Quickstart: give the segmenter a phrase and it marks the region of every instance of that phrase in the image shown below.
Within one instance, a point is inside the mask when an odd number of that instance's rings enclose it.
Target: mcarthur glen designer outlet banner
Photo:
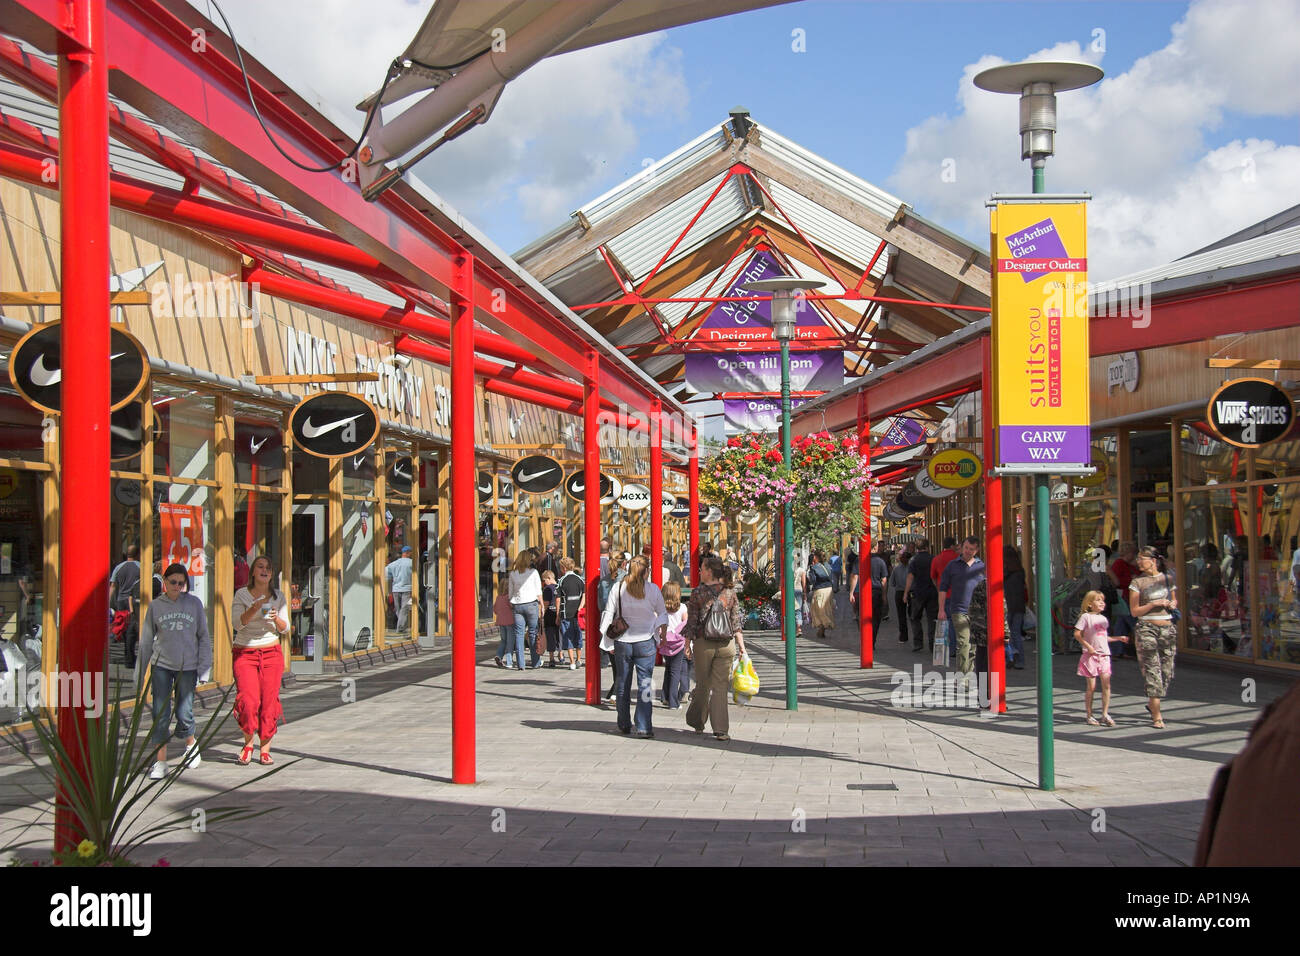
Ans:
[[[1091,459],[1090,446],[1086,206],[1082,200],[1054,202],[998,200],[991,212],[991,257],[994,262],[992,328],[994,371],[994,417],[997,440],[997,465],[1055,473],[1088,467]]]

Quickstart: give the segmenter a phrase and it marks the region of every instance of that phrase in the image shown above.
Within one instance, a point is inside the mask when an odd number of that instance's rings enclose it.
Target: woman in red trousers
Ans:
[[[237,690],[234,714],[245,737],[238,763],[248,765],[254,749],[253,738],[257,737],[260,744],[260,764],[267,765],[274,763],[268,750],[282,712],[279,696],[284,660],[280,644],[281,638],[289,629],[285,598],[272,585],[273,572],[270,559],[263,555],[252,561],[248,586],[237,590],[233,603],[233,618],[236,629],[233,650],[233,669]]]

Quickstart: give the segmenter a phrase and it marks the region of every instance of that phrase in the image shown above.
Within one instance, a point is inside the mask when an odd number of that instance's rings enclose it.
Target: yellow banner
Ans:
[[[991,211],[990,232],[993,275],[992,340],[994,371],[994,417],[998,466],[1057,474],[1086,468],[1091,460],[1089,402],[1088,303],[1085,203],[1077,202],[999,201]]]

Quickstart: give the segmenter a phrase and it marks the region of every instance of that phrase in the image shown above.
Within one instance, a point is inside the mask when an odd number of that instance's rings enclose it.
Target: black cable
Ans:
[[[408,61],[413,65],[431,71],[449,72],[464,67],[491,50],[490,46],[458,62],[443,66],[439,66],[428,64],[408,57]]]
[[[383,95],[391,81],[402,72],[400,61],[395,59],[391,65],[372,106],[368,111],[362,130],[350,152],[338,162],[322,167],[307,166],[293,158],[281,147],[264,122],[255,100],[240,46],[234,36],[233,29],[216,0],[207,0],[220,17],[233,44],[250,104],[257,120],[267,138],[279,153],[288,161],[299,168],[311,172],[328,172],[338,168],[356,156],[381,105]]]

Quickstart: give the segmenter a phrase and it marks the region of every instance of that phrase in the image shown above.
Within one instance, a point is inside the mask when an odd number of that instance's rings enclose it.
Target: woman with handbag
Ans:
[[[518,554],[508,580],[509,599],[514,611],[516,645],[525,644],[530,650],[530,666],[533,670],[539,667],[541,654],[536,642],[539,634],[539,620],[541,615],[543,592],[541,579],[535,568],[536,556],[532,549],[525,549]],[[516,662],[518,669],[523,670],[524,666],[522,659]]]
[[[597,596],[599,613],[603,616],[608,605],[610,594],[617,583],[626,577],[625,559],[621,553],[609,555],[604,573],[599,580]],[[617,668],[614,654],[603,647],[599,648],[609,666],[611,682],[605,700],[613,703],[617,697]]]
[[[1161,701],[1166,695],[1173,676],[1176,650],[1176,618],[1177,610],[1176,587],[1169,574],[1162,570],[1159,552],[1153,547],[1143,547],[1137,555],[1138,574],[1130,582],[1128,594],[1132,614],[1137,618],[1135,643],[1148,701],[1147,708],[1151,714],[1153,727],[1163,729],[1165,725],[1161,713]]]
[[[649,579],[649,563],[643,556],[637,556],[630,561],[627,576],[612,588],[601,622],[602,645],[612,644],[616,665],[617,719],[619,732],[626,735],[634,732],[631,708],[631,686],[634,668],[637,678],[637,699],[635,713],[635,732],[638,737],[653,737],[652,717],[653,705],[652,682],[657,646],[664,638],[669,619],[661,589]]]
[[[687,723],[699,734],[703,734],[706,718],[718,740],[729,740],[728,689],[732,665],[738,652],[744,657],[743,622],[739,601],[731,589],[725,586],[725,568],[719,558],[711,556],[700,565],[700,585],[691,594],[687,607],[687,622],[683,630],[696,670],[696,689],[686,716]]]

